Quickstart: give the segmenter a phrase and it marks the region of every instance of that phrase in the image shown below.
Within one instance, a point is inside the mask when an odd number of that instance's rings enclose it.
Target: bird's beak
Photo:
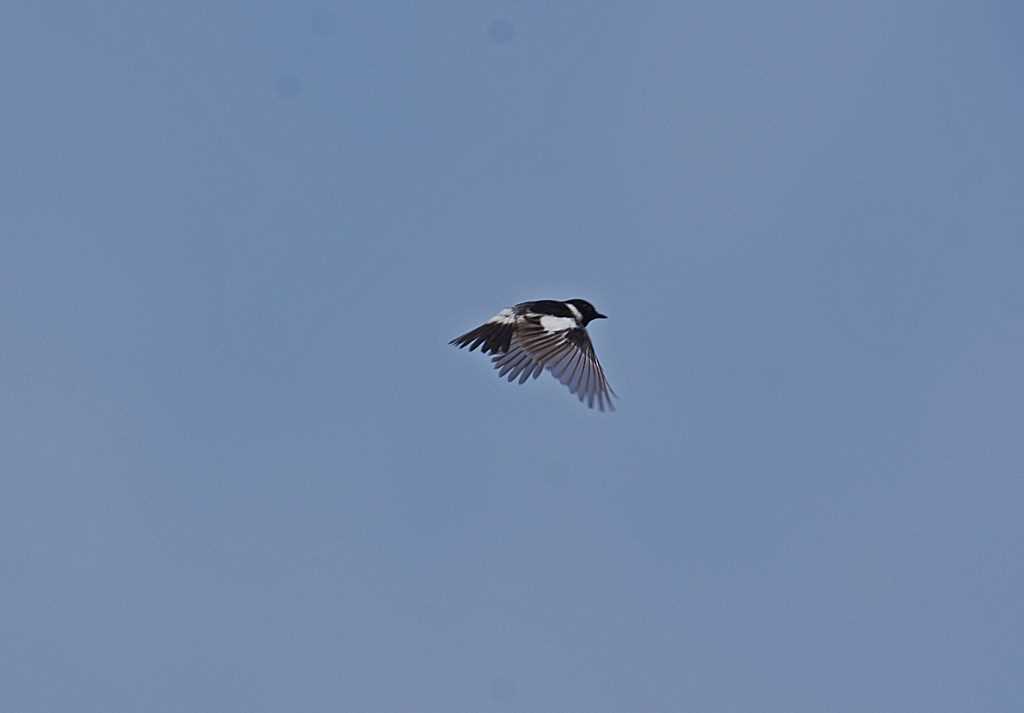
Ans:
[[[607,316],[599,313],[598,313],[594,315],[594,319],[602,319],[607,318]]]

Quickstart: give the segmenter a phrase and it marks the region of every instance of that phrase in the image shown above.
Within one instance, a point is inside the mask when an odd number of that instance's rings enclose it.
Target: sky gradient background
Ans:
[[[1024,93],[1024,13],[1019,2],[514,2],[6,2],[0,10],[0,386],[0,709],[17,713],[372,711],[805,712],[1014,712],[1024,709],[1024,438]],[[445,343],[514,301],[578,296],[610,316],[591,330],[621,410],[611,415],[587,411],[550,377],[516,388],[498,380],[486,360]]]

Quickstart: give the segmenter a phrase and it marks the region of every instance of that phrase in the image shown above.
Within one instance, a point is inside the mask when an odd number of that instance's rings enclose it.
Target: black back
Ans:
[[[567,305],[568,302],[578,309],[581,316],[583,327],[593,320],[604,317],[594,307],[590,302],[577,298],[564,301],[554,300],[540,300],[518,304],[517,308],[521,310],[528,310],[536,313],[560,317],[574,318],[576,316]]]
[[[560,317],[574,317],[572,311],[566,306],[565,302],[554,300],[539,300],[520,304],[516,307],[524,307],[536,313]]]

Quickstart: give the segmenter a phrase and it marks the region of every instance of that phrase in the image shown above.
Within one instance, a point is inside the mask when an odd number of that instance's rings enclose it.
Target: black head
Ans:
[[[583,327],[593,320],[606,318],[606,316],[598,312],[590,302],[582,299],[571,299],[564,301],[574,306],[578,309],[581,315]]]

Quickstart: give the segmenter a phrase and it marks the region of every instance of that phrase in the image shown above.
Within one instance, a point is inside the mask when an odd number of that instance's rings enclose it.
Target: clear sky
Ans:
[[[0,710],[20,713],[585,711],[589,713],[1016,712],[1024,709],[1024,376],[1024,10],[1019,2],[741,1],[166,2],[5,0],[0,11]],[[590,329],[621,409],[613,415],[587,411],[550,377],[518,387],[497,380],[486,358],[449,348],[447,341],[518,300],[585,297],[610,317]]]

